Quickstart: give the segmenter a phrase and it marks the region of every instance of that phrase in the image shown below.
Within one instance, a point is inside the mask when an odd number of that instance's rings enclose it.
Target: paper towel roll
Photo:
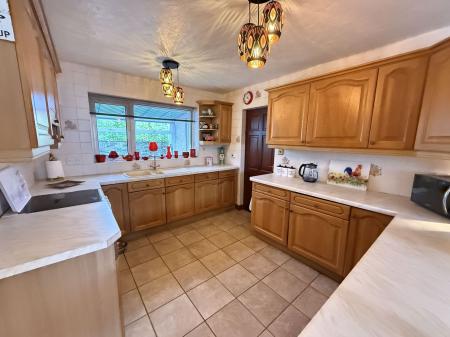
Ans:
[[[46,163],[46,167],[48,179],[53,180],[53,179],[64,178],[64,173],[62,163],[61,161],[47,161]]]

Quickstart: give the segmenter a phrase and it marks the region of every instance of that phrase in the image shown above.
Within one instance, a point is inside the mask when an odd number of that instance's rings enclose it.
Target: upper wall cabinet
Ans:
[[[377,69],[370,69],[328,78],[311,83],[306,140],[306,144],[310,146],[327,147],[358,148],[362,148],[367,147],[368,143],[373,104],[377,77]]]
[[[196,102],[199,106],[199,140],[201,145],[208,145],[227,144],[231,143],[232,121],[232,103],[220,101],[206,100],[201,100]]]
[[[380,149],[405,150],[412,150],[414,146],[414,141],[419,117],[421,100],[427,65],[427,57],[424,56],[386,65],[380,67],[379,70],[373,114],[370,133],[369,148]]]
[[[33,150],[54,144],[60,139],[59,128],[59,111],[56,87],[56,74],[59,70],[59,66],[40,3],[34,0],[9,0],[15,38],[15,42],[0,41],[0,53],[2,61],[2,69],[6,69],[7,73],[0,77],[0,99],[2,103],[2,110],[0,114],[0,160],[21,160],[30,159],[38,152]]]
[[[219,113],[219,139],[220,143],[230,143],[231,141],[231,137],[232,115],[232,105],[223,103],[222,103],[218,105]]]
[[[306,126],[309,98],[310,84],[300,85],[274,91],[269,93],[268,128],[268,138],[267,143],[274,145],[293,145],[304,144],[306,139]]]
[[[430,58],[429,67],[423,100],[420,120],[416,139],[415,150],[450,152],[450,43],[447,43],[437,48]]]

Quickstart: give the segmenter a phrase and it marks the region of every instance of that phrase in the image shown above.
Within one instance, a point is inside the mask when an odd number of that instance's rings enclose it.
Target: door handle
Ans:
[[[450,186],[445,193],[443,197],[442,203],[443,201],[443,207],[445,215],[448,216],[449,214],[448,208],[447,206],[448,200],[450,193]]]

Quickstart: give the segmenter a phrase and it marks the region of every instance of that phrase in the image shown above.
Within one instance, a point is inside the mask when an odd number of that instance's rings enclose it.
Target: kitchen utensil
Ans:
[[[313,163],[309,163],[307,164],[302,164],[299,169],[299,173],[300,177],[302,177],[305,182],[316,182],[318,179],[319,174],[318,171],[318,165]]]

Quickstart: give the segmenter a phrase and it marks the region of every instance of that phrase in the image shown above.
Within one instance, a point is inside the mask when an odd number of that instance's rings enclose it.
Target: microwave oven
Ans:
[[[427,175],[421,174],[415,174],[411,197],[412,201],[434,212],[450,218],[450,176]]]

